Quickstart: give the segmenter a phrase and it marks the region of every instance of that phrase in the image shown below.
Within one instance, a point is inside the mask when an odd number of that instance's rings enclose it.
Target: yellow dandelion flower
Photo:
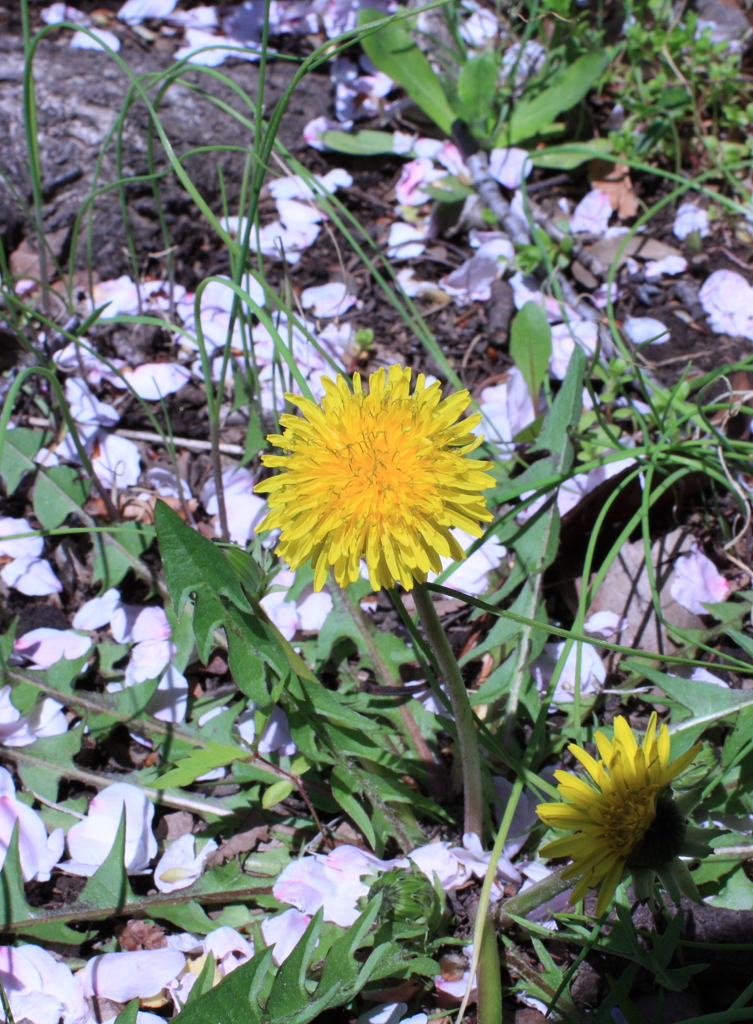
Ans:
[[[493,519],[480,492],[493,485],[493,478],[485,472],[491,463],[464,458],[483,441],[471,432],[480,420],[479,414],[456,422],[471,400],[466,390],[442,400],[439,382],[426,387],[424,375],[418,375],[414,392],[410,393],[411,370],[395,365],[370,375],[368,393],[363,391],[360,376],[355,374],[353,393],[342,376],[321,379],[326,393],[320,404],[289,393],[285,398],[299,407],[304,416],[284,415],[279,418],[285,432],[267,439],[290,454],[263,456],[264,465],[281,469],[281,473],[258,484],[255,490],[269,493],[270,512],[257,529],[282,529],[278,552],[295,569],[311,558],[314,569],[314,588],[320,591],[331,566],[338,584],[344,586],[359,579],[361,558],[366,558],[372,587],[378,589],[400,583],[407,589],[426,580],[429,571],[441,572],[440,556],[462,559],[465,553],[449,530],[455,526],[474,536],[483,535],[478,522]]]
[[[684,848],[688,827],[682,813],[672,799],[668,784],[689,766],[702,747],[698,744],[670,763],[670,736],[664,723],[657,733],[657,714],[652,713],[643,742],[640,747],[626,719],[615,717],[613,742],[600,732],[594,736],[600,757],[598,761],[579,746],[572,744],[568,748],[590,776],[588,781],[565,771],[554,772],[564,802],[540,804],[536,810],[542,821],[551,827],[574,832],[573,836],[558,839],[546,845],[541,852],[548,857],[569,857],[573,862],[562,875],[565,879],[579,877],[570,900],[574,904],[593,888],[599,888],[596,917],[607,910],[626,869],[645,874],[659,872],[664,882],[663,868],[673,863]],[[682,886],[683,880],[678,872],[682,865],[678,861],[673,869]]]

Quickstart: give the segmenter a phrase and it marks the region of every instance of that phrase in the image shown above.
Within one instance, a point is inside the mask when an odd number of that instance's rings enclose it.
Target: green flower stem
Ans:
[[[478,987],[477,1014],[478,1024],[501,1024],[503,1017],[503,997],[499,953],[496,934],[491,919],[487,919],[482,935],[478,962],[477,983]]]
[[[461,672],[434,606],[431,594],[422,584],[417,584],[413,591],[417,611],[428,641],[436,657],[441,674],[445,681],[457,729],[462,771],[464,798],[464,833],[474,832],[481,838],[483,834],[483,807],[481,765],[479,747],[472,710]]]
[[[512,916],[524,917],[530,912],[573,886],[575,879],[564,881],[562,876],[567,867],[561,867],[548,876],[517,895],[512,897],[499,906],[495,915],[495,923],[497,927],[502,929],[516,926]]]

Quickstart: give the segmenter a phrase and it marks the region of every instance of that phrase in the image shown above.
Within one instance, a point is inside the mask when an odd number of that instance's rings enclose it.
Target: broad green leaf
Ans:
[[[91,483],[83,477],[81,469],[60,465],[39,471],[34,485],[33,496],[34,511],[44,529],[54,529],[61,525],[69,514],[79,512],[87,500]]]
[[[7,433],[0,468],[0,475],[5,485],[6,490],[9,495],[15,491],[25,472],[36,470],[37,466],[32,460],[44,444],[46,437],[45,433],[24,428],[17,428]]]
[[[707,902],[716,907],[739,911],[746,911],[750,912],[753,908],[753,882],[746,876],[745,870],[741,867],[733,873],[718,895],[707,898]]]
[[[283,779],[279,779],[269,787],[264,793],[262,800],[262,808],[266,810],[274,806],[284,800],[293,792],[295,788],[294,784]]]
[[[412,40],[403,23],[394,22],[360,39],[362,48],[379,70],[385,73],[405,89],[410,97],[437,125],[442,131],[449,135],[455,116],[444,92],[441,83],[424,54]],[[361,8],[358,12],[358,26],[362,27],[384,18],[384,12],[369,8]]]
[[[533,165],[546,168],[565,170],[572,170],[585,162],[596,158],[603,159],[611,155],[612,151],[612,142],[608,139],[594,139],[586,142],[566,144],[533,151],[530,158]]]
[[[452,175],[447,175],[433,183],[423,186],[423,191],[428,195],[440,202],[450,204],[462,201],[468,196],[473,194],[473,189],[459,181],[458,178]]]
[[[264,578],[261,570],[250,552],[244,550],[237,546],[231,546],[222,549],[224,555],[227,559],[243,588],[254,598],[261,597],[260,591],[264,583]]]
[[[345,154],[367,156],[393,154],[393,137],[392,133],[370,130],[362,130],[352,134],[336,130],[329,130],[322,133],[320,137],[326,149]]]
[[[513,145],[538,134],[553,122],[560,113],[568,110],[580,101],[597,81],[608,63],[609,56],[605,51],[597,50],[580,58],[557,75],[552,84],[535,98],[528,100],[524,98],[515,105],[510,120],[498,137],[495,144],[499,146]]]
[[[124,803],[113,844],[105,860],[91,877],[87,881],[79,897],[80,902],[99,908],[110,907],[119,909],[135,898],[129,883],[125,863],[126,812]]]
[[[378,846],[376,834],[370,817],[363,806],[354,796],[355,778],[343,768],[339,768],[332,771],[331,782],[332,794],[343,809],[352,819],[358,828],[362,830],[369,844],[374,848]]]
[[[251,608],[238,579],[219,547],[183,522],[176,512],[164,502],[158,501],[155,508],[155,521],[167,586],[178,616],[182,614],[183,609],[192,591],[206,591],[216,596],[225,596],[242,611],[250,612]]]
[[[484,53],[471,58],[463,65],[457,83],[458,96],[470,119],[474,121],[484,118],[488,114],[496,92],[498,69],[496,61],[488,54]]]
[[[153,527],[139,523],[131,522],[118,525],[117,531],[111,535],[105,532],[92,533],[92,540],[95,552],[92,579],[92,583],[102,582],[102,592],[118,585],[126,574],[139,560],[153,541],[155,534]]]
[[[536,410],[538,410],[538,400],[540,387],[548,371],[548,365],[552,350],[551,329],[544,312],[539,304],[529,300],[513,318],[510,333],[510,354],[524,378]]]
[[[248,759],[250,752],[237,747],[209,742],[205,748],[197,748],[191,751],[187,757],[180,760],[175,767],[169,770],[157,779],[159,789],[175,787],[182,787],[192,784],[199,777],[216,768],[225,766],[237,760]]]

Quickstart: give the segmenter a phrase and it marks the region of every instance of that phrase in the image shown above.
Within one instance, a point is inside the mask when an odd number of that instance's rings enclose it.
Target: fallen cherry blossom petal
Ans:
[[[120,415],[114,407],[98,400],[92,393],[85,382],[75,377],[70,377],[66,380],[65,391],[72,418],[79,424],[93,424],[105,427],[114,427],[120,419]]]
[[[31,745],[38,739],[59,735],[68,731],[68,722],[63,709],[63,705],[51,698],[46,698],[36,704],[28,714],[19,717],[15,726],[0,725],[0,737],[4,745],[8,747],[21,747]]]
[[[703,603],[720,603],[726,600],[730,591],[730,584],[719,572],[715,565],[700,549],[697,544],[693,544],[689,552],[678,557],[674,564],[674,578],[670,587],[670,595],[675,601],[692,614],[702,616],[711,614]]]
[[[491,297],[491,285],[500,275],[500,267],[496,259],[487,256],[475,255],[449,274],[440,279],[440,286],[445,292],[453,297],[457,305],[466,305],[476,301],[488,301]]]
[[[589,644],[573,643],[557,682],[551,700],[555,703],[573,703],[576,684],[578,663],[580,667],[580,695],[584,696],[599,693],[606,678],[606,668],[596,648]],[[533,663],[533,674],[539,692],[545,693],[552,677],[558,660],[565,646],[565,642],[545,644],[544,651]]]
[[[185,31],[185,45],[175,52],[174,57],[176,61],[185,61],[203,66],[214,67],[221,65],[226,59],[231,58],[241,59],[253,62],[258,62],[260,58],[260,47],[252,49],[199,27],[188,27]]]
[[[18,847],[21,870],[24,881],[31,881],[37,877],[41,866],[43,874],[49,877],[51,853],[59,848],[59,829],[48,838],[44,823],[39,815],[25,803],[17,799],[14,782],[9,772],[5,768],[0,768],[0,868],[4,862],[14,829],[18,827]]]
[[[0,517],[0,555],[14,559],[22,557],[40,557],[44,547],[44,539],[36,532],[25,518]],[[13,535],[26,533],[32,535],[27,537],[17,537]],[[7,537],[14,537],[14,539],[6,540]]]
[[[709,233],[708,212],[692,203],[683,203],[678,209],[674,219],[673,232],[677,238],[683,240],[694,232],[698,232],[701,237],[706,237]]]
[[[478,8],[464,21],[460,22],[458,29],[462,39],[471,47],[478,49],[492,48],[499,35],[500,29],[500,21],[495,13],[485,8]]]
[[[195,852],[196,837],[189,833],[180,837],[171,844],[158,862],[154,870],[154,884],[160,892],[169,893],[191,886],[200,876],[207,858],[219,848],[213,839],[205,842],[199,854]]]
[[[270,192],[275,199],[313,199],[318,192],[334,193],[338,188],[349,188],[353,182],[352,176],[345,170],[340,168],[334,168],[324,176],[314,175],[314,185],[310,184],[299,175],[295,175],[274,179],[268,186]]]
[[[648,343],[655,344],[665,344],[670,338],[670,332],[662,322],[650,317],[632,317],[628,316],[623,323],[623,332],[634,345],[640,345]]]
[[[132,441],[116,435],[99,433],[96,438],[92,459],[92,466],[102,485],[109,489],[113,487],[123,488],[135,485],[138,481],[141,470],[140,455],[138,447]]]
[[[188,681],[173,665],[169,664],[145,710],[158,720],[175,724],[181,724],[185,719],[188,705],[189,689]]]
[[[607,193],[599,189],[593,189],[579,202],[574,211],[570,224],[570,229],[573,234],[585,232],[596,235],[603,235],[607,228],[609,220],[613,212],[610,198]]]
[[[265,918],[261,925],[261,932],[266,944],[274,947],[272,958],[275,965],[280,966],[287,958],[293,950],[305,932],[311,920],[310,916],[292,907],[282,913],[274,916]]]
[[[68,831],[67,838],[68,849],[72,860],[60,865],[71,874],[91,876],[104,861],[112,848],[124,807],[126,819],[125,852],[124,863],[130,873],[143,873],[157,852],[157,842],[150,827],[155,809],[142,790],[128,783],[116,783],[102,790],[90,803],[87,816]]]
[[[120,50],[120,39],[113,33],[105,29],[93,27],[88,30],[91,34],[81,31],[75,32],[68,45],[72,48],[88,50],[102,50],[106,47],[116,53]]]
[[[109,624],[116,610],[120,604],[120,592],[115,588],[111,588],[101,595],[86,602],[82,605],[73,617],[72,624],[74,629],[90,631],[101,628]]]
[[[324,285],[304,289],[301,294],[301,303],[304,309],[312,309],[314,316],[318,318],[327,318],[342,315],[356,303],[356,296],[348,293],[346,285],[342,282],[330,282]]]
[[[127,0],[118,12],[117,18],[132,26],[139,24],[147,19],[162,19],[171,14],[177,4],[177,0]]]
[[[714,332],[743,337],[753,341],[753,289],[739,273],[727,270],[719,270],[712,273],[700,289],[699,299],[707,315],[709,324]]]
[[[237,930],[229,926],[222,926],[210,932],[203,941],[203,947],[205,954],[212,952],[222,974],[226,976],[238,967],[250,960],[254,954],[254,946],[253,941],[245,939]]]
[[[2,580],[9,586],[28,596],[47,596],[54,593],[61,593],[64,589],[62,584],[55,574],[48,560],[30,557],[22,557],[14,560],[5,566],[0,573]]]
[[[450,891],[456,887],[460,873],[458,861],[451,852],[451,843],[443,841],[429,843],[410,852],[407,856],[427,877],[433,880],[435,875],[439,880],[441,886],[444,891]]]
[[[415,272],[412,268],[405,268],[397,273],[397,281],[407,296],[412,297],[426,297],[438,302],[444,301],[450,297],[441,289],[438,283],[416,279]]]
[[[145,999],[155,996],[185,968],[185,955],[177,950],[166,947],[157,949],[109,953],[93,957],[87,963],[82,974],[83,995],[103,997],[125,1004],[134,998]]]
[[[38,1024],[82,1024],[91,1018],[78,980],[67,965],[57,960],[46,950],[34,944],[26,944],[19,947],[0,946],[0,976],[15,1020],[19,1021],[25,1018]]]
[[[275,752],[287,756],[291,756],[297,753],[297,747],[292,739],[287,715],[281,707],[275,705],[268,719],[258,745],[258,751],[261,755]],[[248,708],[238,718],[236,723],[240,737],[247,745],[252,746],[255,738],[255,705],[250,701]]]
[[[304,128],[302,133],[304,140],[309,146],[322,152],[326,151],[326,147],[322,141],[321,136],[328,131],[335,130],[341,131],[347,126],[322,115],[308,122]]]
[[[598,342],[598,327],[593,321],[575,320],[553,326],[551,331],[552,351],[549,362],[549,369],[552,376],[558,380],[564,380],[566,375],[570,360],[578,343],[588,355],[592,355],[596,350]]]
[[[170,662],[177,652],[176,646],[171,640],[146,640],[136,644],[131,651],[131,656],[125,671],[124,685],[128,687],[148,680],[157,678]]]
[[[687,270],[688,266],[687,260],[683,257],[671,254],[657,261],[648,261],[645,265],[645,277],[649,280],[654,280],[659,278],[664,275],[673,276],[683,273]]]
[[[446,176],[446,172],[437,170],[431,159],[420,157],[403,165],[400,177],[395,187],[395,192],[398,203],[404,206],[419,206],[429,201],[429,195],[423,190],[424,186]]]
[[[80,658],[92,648],[92,641],[90,637],[81,635],[70,630],[59,630],[47,627],[40,627],[24,634],[15,641],[13,647],[15,653],[21,654],[33,662],[32,669],[47,669],[62,659],[73,660]]]
[[[498,540],[495,536],[490,536],[470,555],[460,562],[445,581],[443,585],[473,596],[483,595],[489,587],[489,573],[498,568],[507,553],[507,549]],[[452,528],[450,531],[463,549],[468,550],[478,539],[457,528]],[[452,558],[442,557],[443,570],[454,563]],[[430,572],[427,577],[429,582],[434,582],[439,574]]]
[[[603,610],[593,613],[584,623],[583,629],[585,633],[605,639],[618,635],[628,624],[628,620],[622,617],[618,614],[609,610]]]
[[[523,180],[529,176],[533,166],[528,151],[515,147],[509,148],[495,148],[491,150],[489,161],[489,174],[501,184],[512,191],[519,188]]]
[[[85,14],[74,7],[63,2],[56,2],[45,8],[39,12],[42,19],[46,24],[51,25],[57,24],[66,21],[85,27],[91,25],[91,19]]]
[[[415,258],[423,254],[426,247],[426,229],[397,220],[391,226],[388,241],[387,257],[394,259],[406,259]]]
[[[119,380],[117,386],[121,388],[130,387],[136,395],[145,400],[156,401],[176,392],[186,384],[190,378],[191,374],[187,368],[177,363],[145,363],[132,370],[126,370],[123,374],[124,381]]]

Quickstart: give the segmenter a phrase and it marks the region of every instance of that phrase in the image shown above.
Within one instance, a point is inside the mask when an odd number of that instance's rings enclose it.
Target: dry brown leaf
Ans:
[[[638,202],[634,192],[628,165],[620,163],[615,164],[601,160],[595,160],[590,163],[590,177],[592,188],[604,191],[609,197],[612,206],[618,213],[620,220],[635,217],[638,212]]]
[[[124,925],[116,927],[115,931],[122,951],[150,950],[168,947],[165,930],[157,925],[136,919],[130,919]]]

